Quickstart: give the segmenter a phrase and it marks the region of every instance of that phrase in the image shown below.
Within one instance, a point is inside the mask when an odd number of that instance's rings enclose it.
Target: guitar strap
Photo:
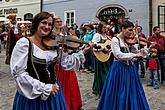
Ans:
[[[101,35],[100,35],[100,41],[99,41],[100,43],[104,43],[105,42],[105,40],[110,40],[108,37],[106,37],[107,39],[102,39]],[[103,42],[104,41],[104,42]]]
[[[116,36],[115,36],[118,40],[119,44],[120,49],[121,48],[120,41],[120,39]]]

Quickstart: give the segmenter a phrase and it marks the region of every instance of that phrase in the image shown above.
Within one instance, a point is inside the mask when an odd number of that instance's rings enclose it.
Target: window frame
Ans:
[[[158,26],[160,27],[161,30],[161,32],[165,33],[165,6],[162,6],[162,5],[158,5]],[[163,13],[161,13],[161,8],[163,8]],[[163,18],[161,19],[161,17]],[[163,25],[163,26],[160,26]],[[162,28],[162,27],[164,27]],[[164,29],[163,28],[164,28]]]
[[[75,10],[66,10],[68,11],[64,11],[64,22],[65,20],[64,24],[68,27],[70,27],[74,22],[75,24]],[[73,18],[71,18],[71,13],[73,13]],[[69,18],[68,18],[67,18],[67,14],[69,14]],[[67,20],[69,19],[69,24],[68,22],[67,24]]]

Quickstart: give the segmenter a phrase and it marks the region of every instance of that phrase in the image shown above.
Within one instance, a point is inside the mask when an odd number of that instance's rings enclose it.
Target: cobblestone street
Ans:
[[[0,52],[0,110],[11,110],[12,108],[12,104],[15,93],[16,92],[15,83],[9,71],[9,66],[4,64],[5,57],[5,53],[3,50],[1,54]],[[77,75],[81,92],[83,102],[83,106],[82,109],[85,110],[96,110],[99,98],[99,97],[93,94],[92,93],[92,89],[93,78],[93,74],[86,73],[82,72],[84,73],[77,73]],[[146,86],[146,79],[143,79],[143,85],[147,99],[149,103],[150,107],[151,110],[165,110],[165,86],[161,85],[160,89],[154,90],[153,88],[149,87]]]

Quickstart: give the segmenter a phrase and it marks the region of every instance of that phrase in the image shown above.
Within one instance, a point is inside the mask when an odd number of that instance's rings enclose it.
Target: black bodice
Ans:
[[[31,43],[29,39],[28,38],[29,42],[29,48],[27,67],[26,71],[28,72],[30,76],[41,81],[42,82],[48,84],[54,84],[56,82],[56,78],[55,74],[54,69],[55,62],[54,62],[47,64],[45,59],[41,59],[34,57],[32,51],[33,53],[33,48]]]
[[[126,47],[122,47],[120,44],[120,40],[117,36],[116,38],[118,39],[119,43],[120,51],[124,53],[129,53],[128,49]]]

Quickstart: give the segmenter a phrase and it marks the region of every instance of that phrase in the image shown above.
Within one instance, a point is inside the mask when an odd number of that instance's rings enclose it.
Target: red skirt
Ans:
[[[57,65],[55,65],[55,69],[56,75],[57,77],[60,82],[61,88],[62,86],[62,91],[63,91],[66,102],[68,109],[69,110],[79,110],[82,106],[82,102],[81,98],[80,91],[76,75],[75,71],[67,71],[61,68],[59,70],[59,66]]]

